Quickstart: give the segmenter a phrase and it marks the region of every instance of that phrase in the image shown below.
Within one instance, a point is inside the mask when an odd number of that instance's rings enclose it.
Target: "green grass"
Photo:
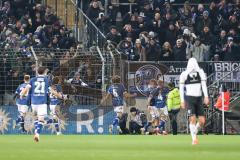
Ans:
[[[240,160],[240,136],[217,136],[211,135],[199,137],[200,143],[198,146],[191,146],[190,135],[168,136],[118,136],[86,135],[74,135],[56,136],[42,135],[39,143],[33,143],[32,136],[14,135],[0,135],[0,160],[156,160],[202,160]]]

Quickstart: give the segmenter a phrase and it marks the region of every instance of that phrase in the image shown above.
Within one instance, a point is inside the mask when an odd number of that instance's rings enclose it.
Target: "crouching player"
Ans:
[[[38,75],[30,80],[30,83],[22,90],[21,97],[26,95],[28,93],[30,94],[31,104],[32,109],[37,118],[34,124],[35,126],[35,130],[34,141],[37,142],[39,141],[39,135],[41,132],[43,125],[45,121],[44,120],[47,114],[47,106],[48,94],[49,82],[47,77],[46,76],[46,68],[42,67],[39,67],[37,71]]]
[[[19,123],[21,128],[21,129],[23,133],[26,133],[26,131],[24,127],[24,120],[27,110],[28,112],[29,98],[28,93],[21,99],[20,100],[21,92],[27,85],[28,85],[30,80],[30,76],[29,75],[25,75],[24,78],[24,83],[20,84],[17,89],[16,89],[14,98],[16,99],[16,104],[18,108],[19,115],[16,121],[17,126]]]
[[[114,118],[113,122],[109,127],[109,133],[112,133],[114,125],[115,126],[116,126],[119,133],[122,133],[122,131],[119,125],[119,121],[121,118],[123,114],[124,101],[124,97],[127,98],[135,97],[137,96],[136,92],[135,94],[129,94],[126,90],[124,86],[120,81],[120,77],[116,75],[117,76],[113,76],[112,80],[112,84],[109,88],[107,94],[103,99],[101,102],[101,104],[105,103],[105,101],[112,97],[112,104],[114,108],[114,112],[116,113],[116,117]]]
[[[59,125],[60,122],[58,117],[57,116],[57,112],[56,108],[59,104],[60,106],[61,100],[65,99],[64,98],[64,95],[63,95],[61,87],[59,83],[59,81],[60,81],[58,77],[54,77],[52,81],[52,84],[49,88],[50,107],[50,111],[51,117],[47,122],[47,124],[54,124],[56,131],[57,135],[59,135],[61,134],[60,130]]]

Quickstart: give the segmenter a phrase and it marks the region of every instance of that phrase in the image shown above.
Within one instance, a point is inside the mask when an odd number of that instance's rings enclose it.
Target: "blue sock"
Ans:
[[[158,127],[159,127],[159,130],[160,128],[163,132],[165,129],[165,124],[166,122],[165,121],[161,121]]]
[[[19,116],[16,121],[17,124],[21,123],[23,121],[23,117],[21,116]]]
[[[53,119],[49,119],[47,122],[47,124],[50,124],[54,122],[54,120]]]
[[[43,126],[42,122],[38,122],[37,129],[38,130],[36,130],[38,134],[40,134]]]
[[[113,121],[112,125],[114,126],[118,126],[119,124],[119,119],[120,118],[116,117],[115,118]]]
[[[60,131],[59,127],[59,123],[58,120],[54,120],[55,128],[58,133]]]
[[[34,123],[35,130],[37,128],[38,124],[38,120],[35,120]]]

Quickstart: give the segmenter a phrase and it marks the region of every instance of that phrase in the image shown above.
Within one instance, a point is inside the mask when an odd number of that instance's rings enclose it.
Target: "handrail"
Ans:
[[[89,19],[89,17],[79,8],[78,7],[78,11],[82,13],[81,14],[89,21],[87,22],[90,22],[92,26],[93,24],[93,26],[97,31],[97,33],[98,31],[105,40],[106,38],[106,37],[98,28],[92,21],[93,20]],[[76,8],[76,3],[72,0],[71,1],[74,5]]]

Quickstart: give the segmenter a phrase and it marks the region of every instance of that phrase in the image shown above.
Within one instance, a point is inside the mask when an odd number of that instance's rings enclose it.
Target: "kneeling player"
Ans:
[[[24,78],[24,83],[20,84],[16,90],[14,98],[15,96],[16,98],[16,102],[18,109],[19,115],[16,121],[16,124],[20,124],[20,126],[22,130],[23,133],[27,132],[26,131],[24,127],[24,118],[26,114],[27,110],[28,112],[28,107],[29,101],[28,94],[27,92],[26,96],[21,99],[20,98],[21,94],[20,96],[22,90],[28,85],[30,80],[30,76],[29,75],[25,75]]]
[[[127,98],[135,97],[138,94],[129,94],[126,90],[123,84],[121,83],[120,82],[120,77],[118,76],[114,76],[112,79],[112,85],[109,87],[108,92],[106,96],[101,102],[102,105],[109,97],[112,97],[112,104],[114,108],[114,112],[116,113],[116,117],[114,118],[113,122],[109,127],[109,132],[112,133],[113,127],[116,126],[119,133],[122,133],[122,131],[119,125],[119,118],[120,120],[123,114],[124,101],[124,97]]]

